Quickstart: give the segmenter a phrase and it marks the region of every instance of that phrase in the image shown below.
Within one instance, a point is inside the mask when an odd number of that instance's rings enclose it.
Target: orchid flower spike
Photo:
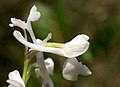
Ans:
[[[89,42],[88,41],[89,37],[86,35],[79,35],[77,36],[72,40],[71,41],[64,44],[54,43],[50,43],[50,46],[49,43],[48,44],[47,42],[45,46],[31,43],[25,40],[25,39],[19,31],[14,31],[13,34],[17,40],[28,47],[29,47],[33,50],[41,51],[46,52],[57,54],[63,56],[70,58],[76,57],[82,54],[87,50],[89,46]]]
[[[37,7],[35,5],[31,8],[30,13],[28,17],[28,21],[33,21],[31,22],[37,21],[40,17],[41,15],[39,11],[37,11]]]
[[[19,71],[15,70],[11,72],[10,72],[8,76],[9,78],[7,81],[8,84],[9,82],[9,86],[7,87],[25,87],[25,85],[20,75]]]
[[[76,81],[78,78],[79,73],[80,74],[85,76],[89,75],[93,74],[92,73],[87,66],[82,64],[82,62],[77,62],[79,61],[75,58],[70,58],[72,59],[67,59],[64,64],[63,68],[63,72],[61,73],[63,73],[63,77],[68,80],[72,81]]]

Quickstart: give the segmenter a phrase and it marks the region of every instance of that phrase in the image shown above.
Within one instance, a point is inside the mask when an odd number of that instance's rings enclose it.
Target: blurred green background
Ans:
[[[0,0],[0,87],[7,87],[7,85],[6,81],[8,78],[8,73],[16,69],[19,70],[22,75],[23,59],[23,54],[24,46],[20,43],[14,38],[12,33],[16,29],[20,30],[22,32],[18,27],[12,28],[9,27],[10,19],[12,17],[21,18],[19,19],[26,20],[29,13],[30,8],[35,4],[38,8],[42,15],[39,21],[32,23],[35,34],[37,38],[44,39],[47,35],[47,34],[51,32],[53,34],[53,38],[49,41],[62,42],[66,42],[70,40],[76,36],[77,35],[82,33],[87,34],[90,38],[89,43],[90,41],[90,46],[88,51],[83,55],[78,57],[81,61],[85,63],[91,70],[93,74],[89,76],[82,76],[80,75],[78,80],[75,82],[68,81],[63,78],[62,75],[62,66],[66,58],[48,53],[45,53],[45,57],[52,57],[55,62],[55,69],[54,73],[52,77],[55,87],[119,87],[120,85],[120,30],[120,0]],[[27,87],[41,87],[40,81],[36,77],[34,72],[28,82],[28,83]]]

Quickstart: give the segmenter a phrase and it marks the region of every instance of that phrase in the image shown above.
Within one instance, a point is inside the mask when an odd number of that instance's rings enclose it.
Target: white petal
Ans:
[[[68,57],[69,58],[76,57],[80,55],[81,55],[86,52],[89,46],[89,42],[80,42],[82,43],[74,44],[70,46],[66,43],[64,47],[64,55]]]
[[[25,87],[25,85],[18,71],[17,70],[13,70],[15,71],[10,72],[8,76],[10,78],[6,81],[9,83],[15,86],[18,85],[21,85],[16,87]],[[17,85],[15,85],[15,84],[16,84]]]
[[[83,34],[76,36],[75,38],[65,44],[64,45],[64,55],[68,56],[69,58],[74,57],[76,57],[86,52],[89,46],[89,42],[88,41],[89,37],[87,35]]]
[[[51,58],[47,58],[45,61],[45,65],[49,74],[52,75],[53,73],[54,67],[54,63],[52,59]]]
[[[70,58],[72,59],[67,59],[64,64],[63,69],[63,77],[68,80],[75,81],[77,80],[79,74],[79,70],[78,61],[77,62],[76,58]]]
[[[11,27],[17,26],[23,29],[26,29],[26,25],[25,21],[21,21],[20,19],[12,18],[11,19],[12,24],[9,24],[10,28]]]
[[[72,44],[77,43],[84,42],[85,40],[85,42],[89,40],[89,37],[87,35],[83,34],[79,35],[78,35],[69,42],[67,42],[71,44],[74,43]]]
[[[92,73],[86,65],[82,64],[82,62],[79,62],[79,67],[80,65],[79,69],[80,67],[79,71],[80,69],[79,73],[82,75],[88,76],[86,75],[91,75]]]
[[[31,21],[37,21],[40,17],[41,15],[39,11],[37,11],[37,7],[35,5],[31,8],[30,13],[28,17],[28,20]]]

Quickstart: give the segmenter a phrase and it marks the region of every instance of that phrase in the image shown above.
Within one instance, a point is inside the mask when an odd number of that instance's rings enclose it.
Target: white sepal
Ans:
[[[11,17],[11,21],[12,23],[8,25],[11,27],[17,26],[23,29],[26,29],[26,25],[25,21],[21,21],[20,19],[12,18]]]

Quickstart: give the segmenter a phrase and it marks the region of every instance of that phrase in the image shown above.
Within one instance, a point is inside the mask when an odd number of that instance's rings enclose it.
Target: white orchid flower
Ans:
[[[19,71],[15,70],[11,72],[10,72],[8,76],[9,78],[7,81],[8,84],[9,82],[9,86],[7,87],[25,87],[25,85],[20,75]]]
[[[80,74],[85,76],[89,75],[93,74],[92,73],[87,66],[82,64],[82,62],[77,62],[79,61],[75,58],[70,58],[72,59],[67,59],[64,64],[63,68],[63,72],[61,73],[63,73],[63,77],[68,80],[75,81],[78,79],[78,75],[80,75]]]
[[[89,46],[89,42],[87,41],[88,39],[89,38],[85,35],[79,35],[75,37],[72,41],[68,42],[65,44],[53,43],[53,47],[51,44],[51,46],[45,45],[46,46],[31,43],[25,40],[25,39],[19,31],[14,31],[13,34],[17,40],[26,46],[32,48],[30,49],[39,51],[52,53],[67,57],[69,58],[76,57],[82,54],[87,50]],[[73,43],[76,42],[78,43]],[[54,47],[55,46],[57,47]],[[60,46],[62,47],[59,47]]]

